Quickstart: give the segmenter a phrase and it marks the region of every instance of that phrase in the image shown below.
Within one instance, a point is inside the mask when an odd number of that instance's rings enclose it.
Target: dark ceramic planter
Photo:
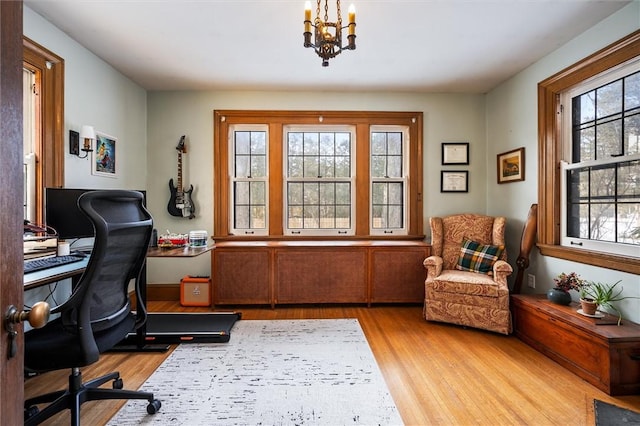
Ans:
[[[547,292],[547,296],[548,300],[554,303],[562,305],[568,305],[571,303],[572,299],[570,294],[561,290],[552,289]]]

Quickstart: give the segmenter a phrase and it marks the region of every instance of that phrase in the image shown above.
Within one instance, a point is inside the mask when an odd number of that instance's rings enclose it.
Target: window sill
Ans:
[[[585,250],[578,250],[556,245],[538,244],[539,251],[543,255],[576,262],[620,271],[635,274],[640,274],[640,259],[635,257],[630,257]]]

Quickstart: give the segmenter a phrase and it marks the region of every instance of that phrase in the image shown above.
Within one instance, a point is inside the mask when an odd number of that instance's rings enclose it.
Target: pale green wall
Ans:
[[[63,58],[65,62],[64,119],[65,154],[65,187],[145,189],[147,180],[146,132],[147,126],[147,94],[145,90],[130,80],[30,9],[24,5],[24,35]],[[116,170],[118,174],[118,179],[91,175],[91,155],[87,158],[81,159],[68,153],[68,130],[80,131],[82,125],[93,125],[96,130],[117,138]]]
[[[462,95],[391,93],[337,93],[283,92],[220,92],[151,92],[148,96],[149,137],[148,164],[152,165],[154,178],[148,182],[150,204],[159,229],[175,232],[185,232],[191,229],[204,229],[211,233],[213,228],[213,205],[216,196],[212,193],[213,131],[213,111],[223,109],[290,110],[365,110],[388,111],[422,111],[424,115],[424,170],[425,184],[424,193],[425,233],[428,229],[427,218],[432,215],[441,215],[461,211],[485,213],[486,208],[484,183],[487,179],[486,158],[484,95]],[[470,172],[469,194],[440,194],[441,141],[465,141],[470,143],[471,164],[462,168]],[[193,184],[195,188],[194,198],[199,210],[196,219],[190,220],[169,216],[165,209],[169,195],[167,182],[176,172],[176,145],[181,134],[187,134],[188,153],[183,157],[185,184]],[[209,274],[211,265],[200,259],[193,259],[187,267],[184,262],[151,259],[152,271],[149,276],[151,282],[174,282],[186,273]],[[449,165],[446,169],[458,169]]]
[[[487,181],[488,214],[501,214],[509,218],[508,237],[509,256],[512,260],[517,257],[522,226],[531,204],[537,202],[538,183],[537,178],[538,159],[537,154],[538,131],[537,126],[537,84],[572,64],[640,28],[640,1],[635,1],[491,91],[486,98],[488,154],[488,167],[495,167],[496,154],[525,146],[526,154],[526,181],[497,185],[495,175]],[[640,276],[575,263],[540,255],[534,249],[528,273],[536,275],[536,290],[524,288],[524,292],[541,293],[553,287],[553,278],[562,272],[577,272],[586,279],[613,283],[621,279],[626,295],[640,296]],[[620,305],[625,317],[640,323],[640,299],[622,301]],[[577,298],[575,291],[572,297]]]

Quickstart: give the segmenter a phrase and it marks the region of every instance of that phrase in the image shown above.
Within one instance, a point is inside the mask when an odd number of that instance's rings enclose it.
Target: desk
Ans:
[[[25,274],[23,278],[24,290],[27,290],[46,285],[55,282],[69,278],[78,278],[84,271],[87,265],[90,256],[86,256],[78,261],[72,263]]]
[[[125,340],[125,344],[121,345],[119,350],[126,351],[132,350],[139,351],[164,351],[168,349],[168,345],[164,344],[155,345],[147,342],[159,343],[160,340],[174,342],[172,338],[165,333],[161,339],[148,338],[147,331],[151,330],[156,332],[158,327],[162,327],[162,322],[158,321],[166,313],[147,312],[147,322],[134,333]],[[27,290],[65,279],[70,278],[79,278],[84,271],[89,260],[88,255],[80,261],[35,272],[24,275],[24,289]],[[171,258],[184,258],[195,257],[208,252],[213,249],[213,245],[202,247],[195,247],[164,248],[150,247],[147,252],[147,258],[156,258],[160,257]],[[147,295],[146,290],[147,283],[146,262],[141,273],[140,290],[140,299],[146,304]],[[134,342],[133,346],[126,344],[133,338]],[[136,315],[142,315],[141,311],[137,311]]]

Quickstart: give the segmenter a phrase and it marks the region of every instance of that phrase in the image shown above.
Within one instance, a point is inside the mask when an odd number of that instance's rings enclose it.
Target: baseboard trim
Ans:
[[[147,301],[180,301],[180,284],[147,284]]]

